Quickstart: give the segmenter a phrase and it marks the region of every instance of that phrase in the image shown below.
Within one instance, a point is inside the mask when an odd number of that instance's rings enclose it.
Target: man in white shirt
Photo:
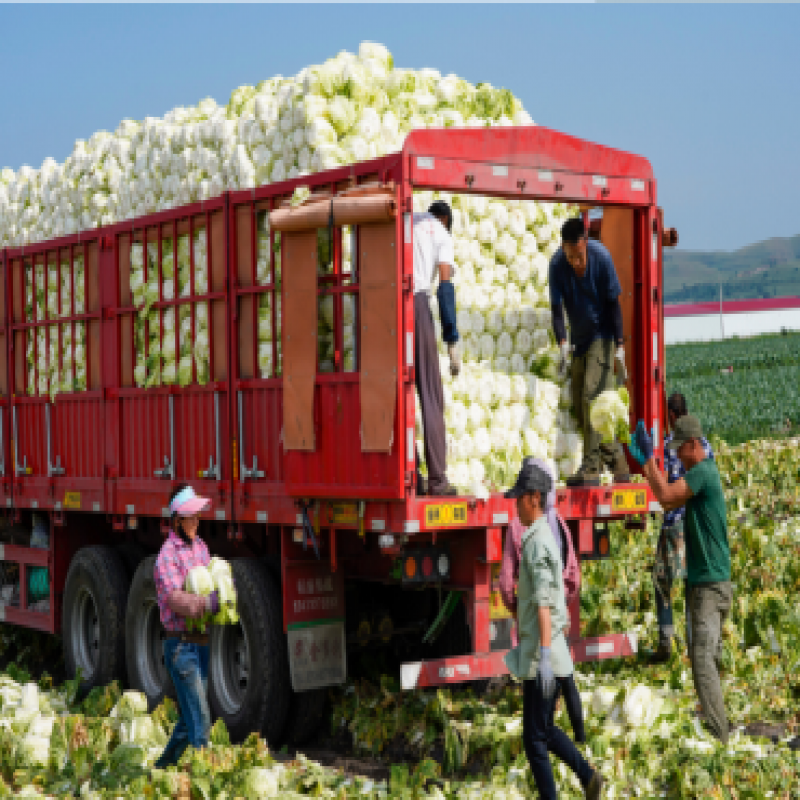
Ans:
[[[415,374],[423,421],[425,442],[425,456],[428,472],[427,494],[431,496],[454,496],[456,491],[446,478],[446,444],[444,414],[444,400],[434,324],[430,308],[430,294],[438,271],[439,285],[437,291],[443,338],[448,346],[451,373],[454,377],[460,370],[460,358],[457,346],[459,336],[456,325],[455,291],[451,279],[454,269],[454,246],[450,231],[452,226],[452,211],[445,201],[437,201],[430,206],[428,212],[414,214],[414,262],[413,267],[415,330]],[[418,494],[422,494],[419,473],[417,479]]]

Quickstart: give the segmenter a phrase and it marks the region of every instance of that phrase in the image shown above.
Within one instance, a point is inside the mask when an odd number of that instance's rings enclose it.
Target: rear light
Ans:
[[[404,578],[407,580],[414,580],[417,576],[417,566],[415,558],[412,556],[408,556],[405,561],[404,572]]]
[[[428,555],[422,556],[422,574],[425,579],[430,579],[433,573],[433,559]]]
[[[404,550],[402,555],[403,561],[402,579],[404,583],[439,583],[449,580],[451,563],[449,553],[445,547],[429,547],[411,550]]]
[[[594,560],[609,558],[611,553],[610,542],[610,531],[607,523],[594,522],[593,531],[593,551],[588,554],[581,554],[582,560]]]
[[[446,553],[442,553],[439,557],[437,563],[438,571],[441,578],[449,577],[449,573],[450,565],[449,557]]]

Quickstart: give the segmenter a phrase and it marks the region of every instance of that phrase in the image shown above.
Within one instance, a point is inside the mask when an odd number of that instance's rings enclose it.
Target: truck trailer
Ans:
[[[0,251],[0,508],[0,621],[62,636],[68,673],[82,675],[82,692],[116,679],[146,694],[152,707],[173,691],[163,661],[152,565],[169,525],[167,497],[180,481],[213,501],[199,531],[213,553],[233,560],[241,623],[211,629],[209,692],[212,713],[223,719],[235,741],[260,731],[270,743],[305,741],[321,720],[327,688],[346,681],[348,652],[378,644],[394,649],[404,690],[502,676],[512,621],[502,605],[497,585],[505,531],[516,510],[504,496],[427,498],[416,491],[412,212],[415,189],[574,204],[598,210],[589,228],[610,250],[620,279],[632,422],[642,418],[653,433],[658,460],[665,422],[662,246],[676,243],[676,233],[665,229],[648,160],[539,126],[414,131],[396,154],[157,213],[42,243]],[[661,510],[644,483],[557,490],[558,509],[567,522],[580,560],[611,555],[610,521],[642,526],[641,517]],[[138,287],[131,285],[132,261],[143,257],[146,271],[158,269],[158,298],[149,297],[147,311],[173,315],[176,353],[194,338],[200,306],[206,308],[209,345],[207,375],[190,359],[191,376],[168,385],[141,386],[142,311]],[[637,652],[634,633],[581,637],[578,600],[571,604],[570,648],[576,661],[623,657]],[[54,395],[30,366],[27,349],[42,346],[63,371],[74,370],[80,346],[86,377]],[[34,272],[52,281],[54,266],[70,307],[37,308]],[[321,368],[317,342],[319,301],[333,304],[332,362]],[[180,237],[189,237],[190,286],[179,291],[175,255]],[[356,307],[355,356],[346,362],[343,303]],[[47,525],[46,546],[32,547],[26,535],[34,525]],[[272,329],[269,345],[259,344],[257,324],[266,312]],[[343,237],[349,237],[353,269],[342,271]],[[318,263],[320,231],[330,245],[328,264]],[[204,279],[196,278],[198,239],[203,238]],[[299,186],[311,192],[300,206],[289,202]]]

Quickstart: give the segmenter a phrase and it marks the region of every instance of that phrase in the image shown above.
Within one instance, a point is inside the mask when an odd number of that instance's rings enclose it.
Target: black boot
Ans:
[[[672,641],[671,637],[660,637],[658,648],[652,654],[649,659],[651,664],[662,664],[667,662],[670,660],[672,649]]]

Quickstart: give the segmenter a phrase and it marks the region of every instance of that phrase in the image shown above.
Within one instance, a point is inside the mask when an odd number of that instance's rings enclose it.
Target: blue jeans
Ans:
[[[165,664],[174,685],[179,711],[179,719],[175,725],[170,739],[163,753],[155,763],[155,767],[162,768],[177,764],[181,756],[189,745],[199,749],[207,745],[211,723],[207,697],[209,654],[208,646],[181,642],[178,638],[166,638],[163,644]]]
[[[555,701],[559,693],[558,690],[550,700],[545,700],[542,694],[539,677],[523,680],[523,744],[540,797],[544,800],[556,800],[557,794],[549,754],[553,753],[575,773],[584,789],[588,786],[593,774],[592,768],[564,732],[554,724]],[[569,691],[568,678],[556,677],[559,692]]]

